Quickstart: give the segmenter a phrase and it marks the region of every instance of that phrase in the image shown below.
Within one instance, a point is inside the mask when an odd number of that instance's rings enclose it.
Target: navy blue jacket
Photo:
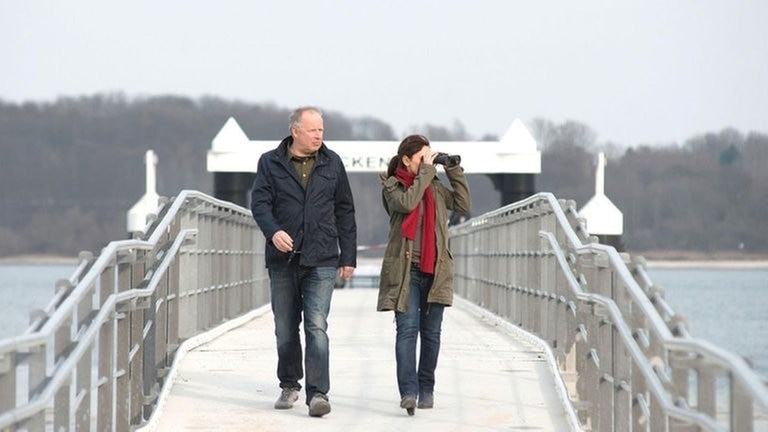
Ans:
[[[282,140],[277,148],[262,155],[259,160],[256,175],[251,192],[251,208],[253,216],[267,240],[265,255],[266,266],[286,265],[291,254],[280,252],[272,243],[271,238],[278,230],[284,230],[294,239],[294,250],[302,251],[294,257],[301,265],[313,267],[330,266],[334,267],[347,266],[356,267],[356,225],[353,198],[346,171],[340,157],[323,143],[317,154],[306,191],[302,187],[296,170],[287,155],[288,147],[294,139],[290,136]]]

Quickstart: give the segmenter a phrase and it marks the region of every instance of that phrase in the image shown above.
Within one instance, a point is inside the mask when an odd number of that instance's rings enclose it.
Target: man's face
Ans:
[[[323,119],[319,114],[313,111],[305,111],[301,116],[301,121],[300,126],[292,128],[292,133],[294,140],[292,147],[292,152],[297,156],[308,156],[313,154],[318,151],[322,144],[323,140]]]

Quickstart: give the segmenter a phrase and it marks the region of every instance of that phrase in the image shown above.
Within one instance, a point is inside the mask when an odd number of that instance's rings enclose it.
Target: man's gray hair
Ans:
[[[289,131],[295,127],[301,127],[301,117],[304,112],[311,111],[316,113],[322,117],[322,113],[320,109],[316,107],[312,106],[303,106],[296,109],[290,114],[289,119]]]

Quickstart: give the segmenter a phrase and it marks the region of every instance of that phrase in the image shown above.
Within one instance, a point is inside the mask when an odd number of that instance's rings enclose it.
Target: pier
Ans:
[[[524,334],[469,303],[460,301],[446,312],[443,328],[442,348],[437,375],[436,405],[434,409],[416,411],[415,417],[410,417],[399,406],[400,400],[395,377],[393,314],[375,312],[377,289],[338,289],[334,294],[328,332],[331,340],[331,413],[321,419],[308,417],[303,392],[292,410],[274,410],[273,405],[280,392],[274,374],[277,362],[272,317],[268,307],[261,308],[239,325],[188,352],[179,363],[173,384],[157,414],[143,430],[172,431],[184,430],[271,431],[301,430],[328,431],[348,430],[352,431],[431,430],[457,431],[536,430],[562,431],[573,430],[578,424],[574,416],[570,417],[565,395],[546,348],[534,342]]]
[[[448,430],[526,430],[661,431],[767,431],[768,391],[764,380],[741,357],[693,337],[646,273],[644,259],[619,252],[590,236],[573,203],[542,192],[450,228],[456,271],[457,305],[447,311],[434,410],[420,410],[410,418],[397,405],[393,359],[394,330],[390,315],[374,312],[373,289],[345,287],[335,292],[330,321],[333,411],[324,419],[309,419],[301,403],[288,412],[270,409],[277,395],[273,338],[268,307],[268,280],[263,263],[264,239],[246,208],[194,191],[183,191],[173,198],[163,198],[143,233],[133,239],[112,241],[98,255],[83,253],[73,277],[59,282],[52,302],[36,316],[26,333],[0,342],[0,430],[170,430],[177,425],[201,425],[200,429],[229,430],[290,426],[311,424],[313,428],[397,426],[403,428],[431,425]]]

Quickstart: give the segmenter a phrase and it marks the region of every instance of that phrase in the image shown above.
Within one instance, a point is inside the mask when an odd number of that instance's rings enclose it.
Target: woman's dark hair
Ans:
[[[397,155],[392,157],[388,165],[387,176],[394,176],[397,168],[402,165],[402,157],[405,156],[411,157],[420,151],[425,146],[429,146],[430,144],[428,139],[424,135],[413,134],[415,135],[410,135],[404,138],[399,145]]]

